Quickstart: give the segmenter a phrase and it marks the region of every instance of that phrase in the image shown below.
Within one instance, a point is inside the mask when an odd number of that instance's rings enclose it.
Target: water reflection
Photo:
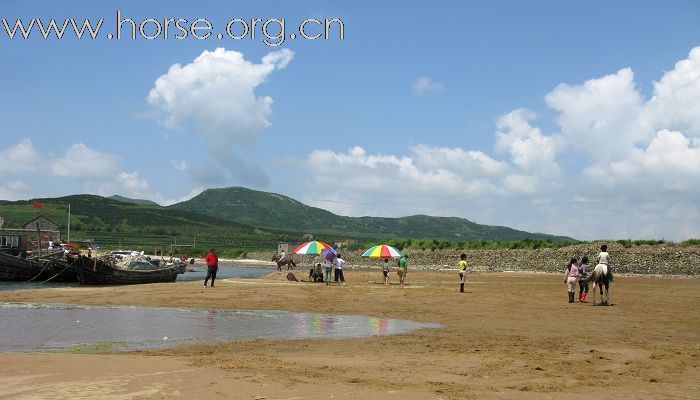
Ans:
[[[0,351],[70,350],[88,346],[98,346],[90,349],[121,350],[170,347],[185,344],[259,339],[353,338],[377,335],[391,335],[404,333],[417,329],[439,327],[434,324],[421,324],[410,321],[351,315],[338,315],[307,313],[294,313],[283,311],[238,311],[127,307],[95,307],[22,303],[0,303],[2,322],[0,326]]]

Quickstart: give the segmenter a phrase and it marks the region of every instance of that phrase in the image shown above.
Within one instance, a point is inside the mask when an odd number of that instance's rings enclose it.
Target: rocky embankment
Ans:
[[[587,256],[593,264],[602,242],[596,242],[569,246],[557,249],[537,249],[533,250],[515,249],[483,250],[457,250],[453,249],[435,250],[424,250],[406,249],[410,269],[431,270],[448,270],[455,269],[461,253],[466,253],[469,266],[475,270],[484,272],[515,271],[558,272],[563,270],[571,257]],[[608,243],[614,272],[620,273],[700,276],[700,246],[662,245],[646,245],[627,247],[615,242]],[[379,267],[380,261],[363,259],[360,251],[343,251],[342,255],[350,267]],[[270,260],[274,252],[248,252],[247,259]],[[303,264],[311,264],[310,257],[305,257]]]

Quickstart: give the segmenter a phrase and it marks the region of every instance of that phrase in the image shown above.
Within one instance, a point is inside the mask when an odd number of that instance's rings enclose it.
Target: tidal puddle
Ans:
[[[217,273],[217,279],[232,278],[257,278],[271,273],[277,271],[276,268],[260,268],[240,267],[230,264],[220,264]],[[204,280],[206,276],[207,270],[206,266],[199,265],[195,266],[188,265],[186,273],[178,275],[177,281]]]
[[[103,351],[163,348],[192,344],[250,340],[359,338],[380,335],[396,335],[419,329],[441,327],[436,324],[423,324],[405,320],[388,319],[363,316],[288,312],[284,311],[235,311],[129,307],[98,307],[52,304],[14,303],[0,303],[0,352],[17,351]]]

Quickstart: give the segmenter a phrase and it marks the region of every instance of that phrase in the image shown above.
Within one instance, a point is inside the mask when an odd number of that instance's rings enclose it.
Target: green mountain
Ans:
[[[512,241],[526,239],[539,240],[568,241],[572,238],[520,231],[506,227],[482,225],[462,218],[419,215],[399,218],[357,217],[340,216],[319,208],[306,205],[286,196],[238,187],[207,190],[190,200],[167,207],[122,197],[110,198],[92,195],[78,195],[17,201],[0,201],[0,217],[4,218],[6,228],[14,228],[39,215],[43,215],[62,225],[65,233],[68,219],[68,203],[71,207],[71,236],[92,238],[109,243],[130,244],[135,245],[154,241],[164,245],[195,241],[203,243],[232,245],[241,248],[272,244],[279,240],[300,240],[303,234],[309,233],[328,240],[349,238],[370,241],[381,239],[424,239],[457,241],[488,240]],[[34,201],[42,202],[42,209],[33,208]]]
[[[107,198],[127,203],[129,203],[143,205],[159,206],[159,204],[150,200],[140,199],[133,199],[125,197],[118,195],[114,195]]]
[[[572,240],[571,238],[521,231],[506,227],[482,225],[462,218],[450,217],[436,217],[421,215],[397,218],[363,217],[354,217],[340,216],[319,208],[309,206],[283,195],[258,191],[240,187],[210,189],[187,201],[170,206],[169,208],[212,216],[246,225],[285,232],[310,233],[317,236],[321,234],[339,238],[375,239],[386,238],[425,238],[451,240],[513,240],[530,239],[560,241]]]

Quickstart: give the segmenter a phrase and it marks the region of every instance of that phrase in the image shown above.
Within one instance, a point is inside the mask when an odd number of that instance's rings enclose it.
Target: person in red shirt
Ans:
[[[209,278],[211,278],[211,288],[215,287],[214,283],[216,276],[218,268],[218,258],[215,253],[215,248],[211,248],[209,253],[207,254],[205,259],[207,264],[207,274],[205,279],[204,286],[206,289]]]

